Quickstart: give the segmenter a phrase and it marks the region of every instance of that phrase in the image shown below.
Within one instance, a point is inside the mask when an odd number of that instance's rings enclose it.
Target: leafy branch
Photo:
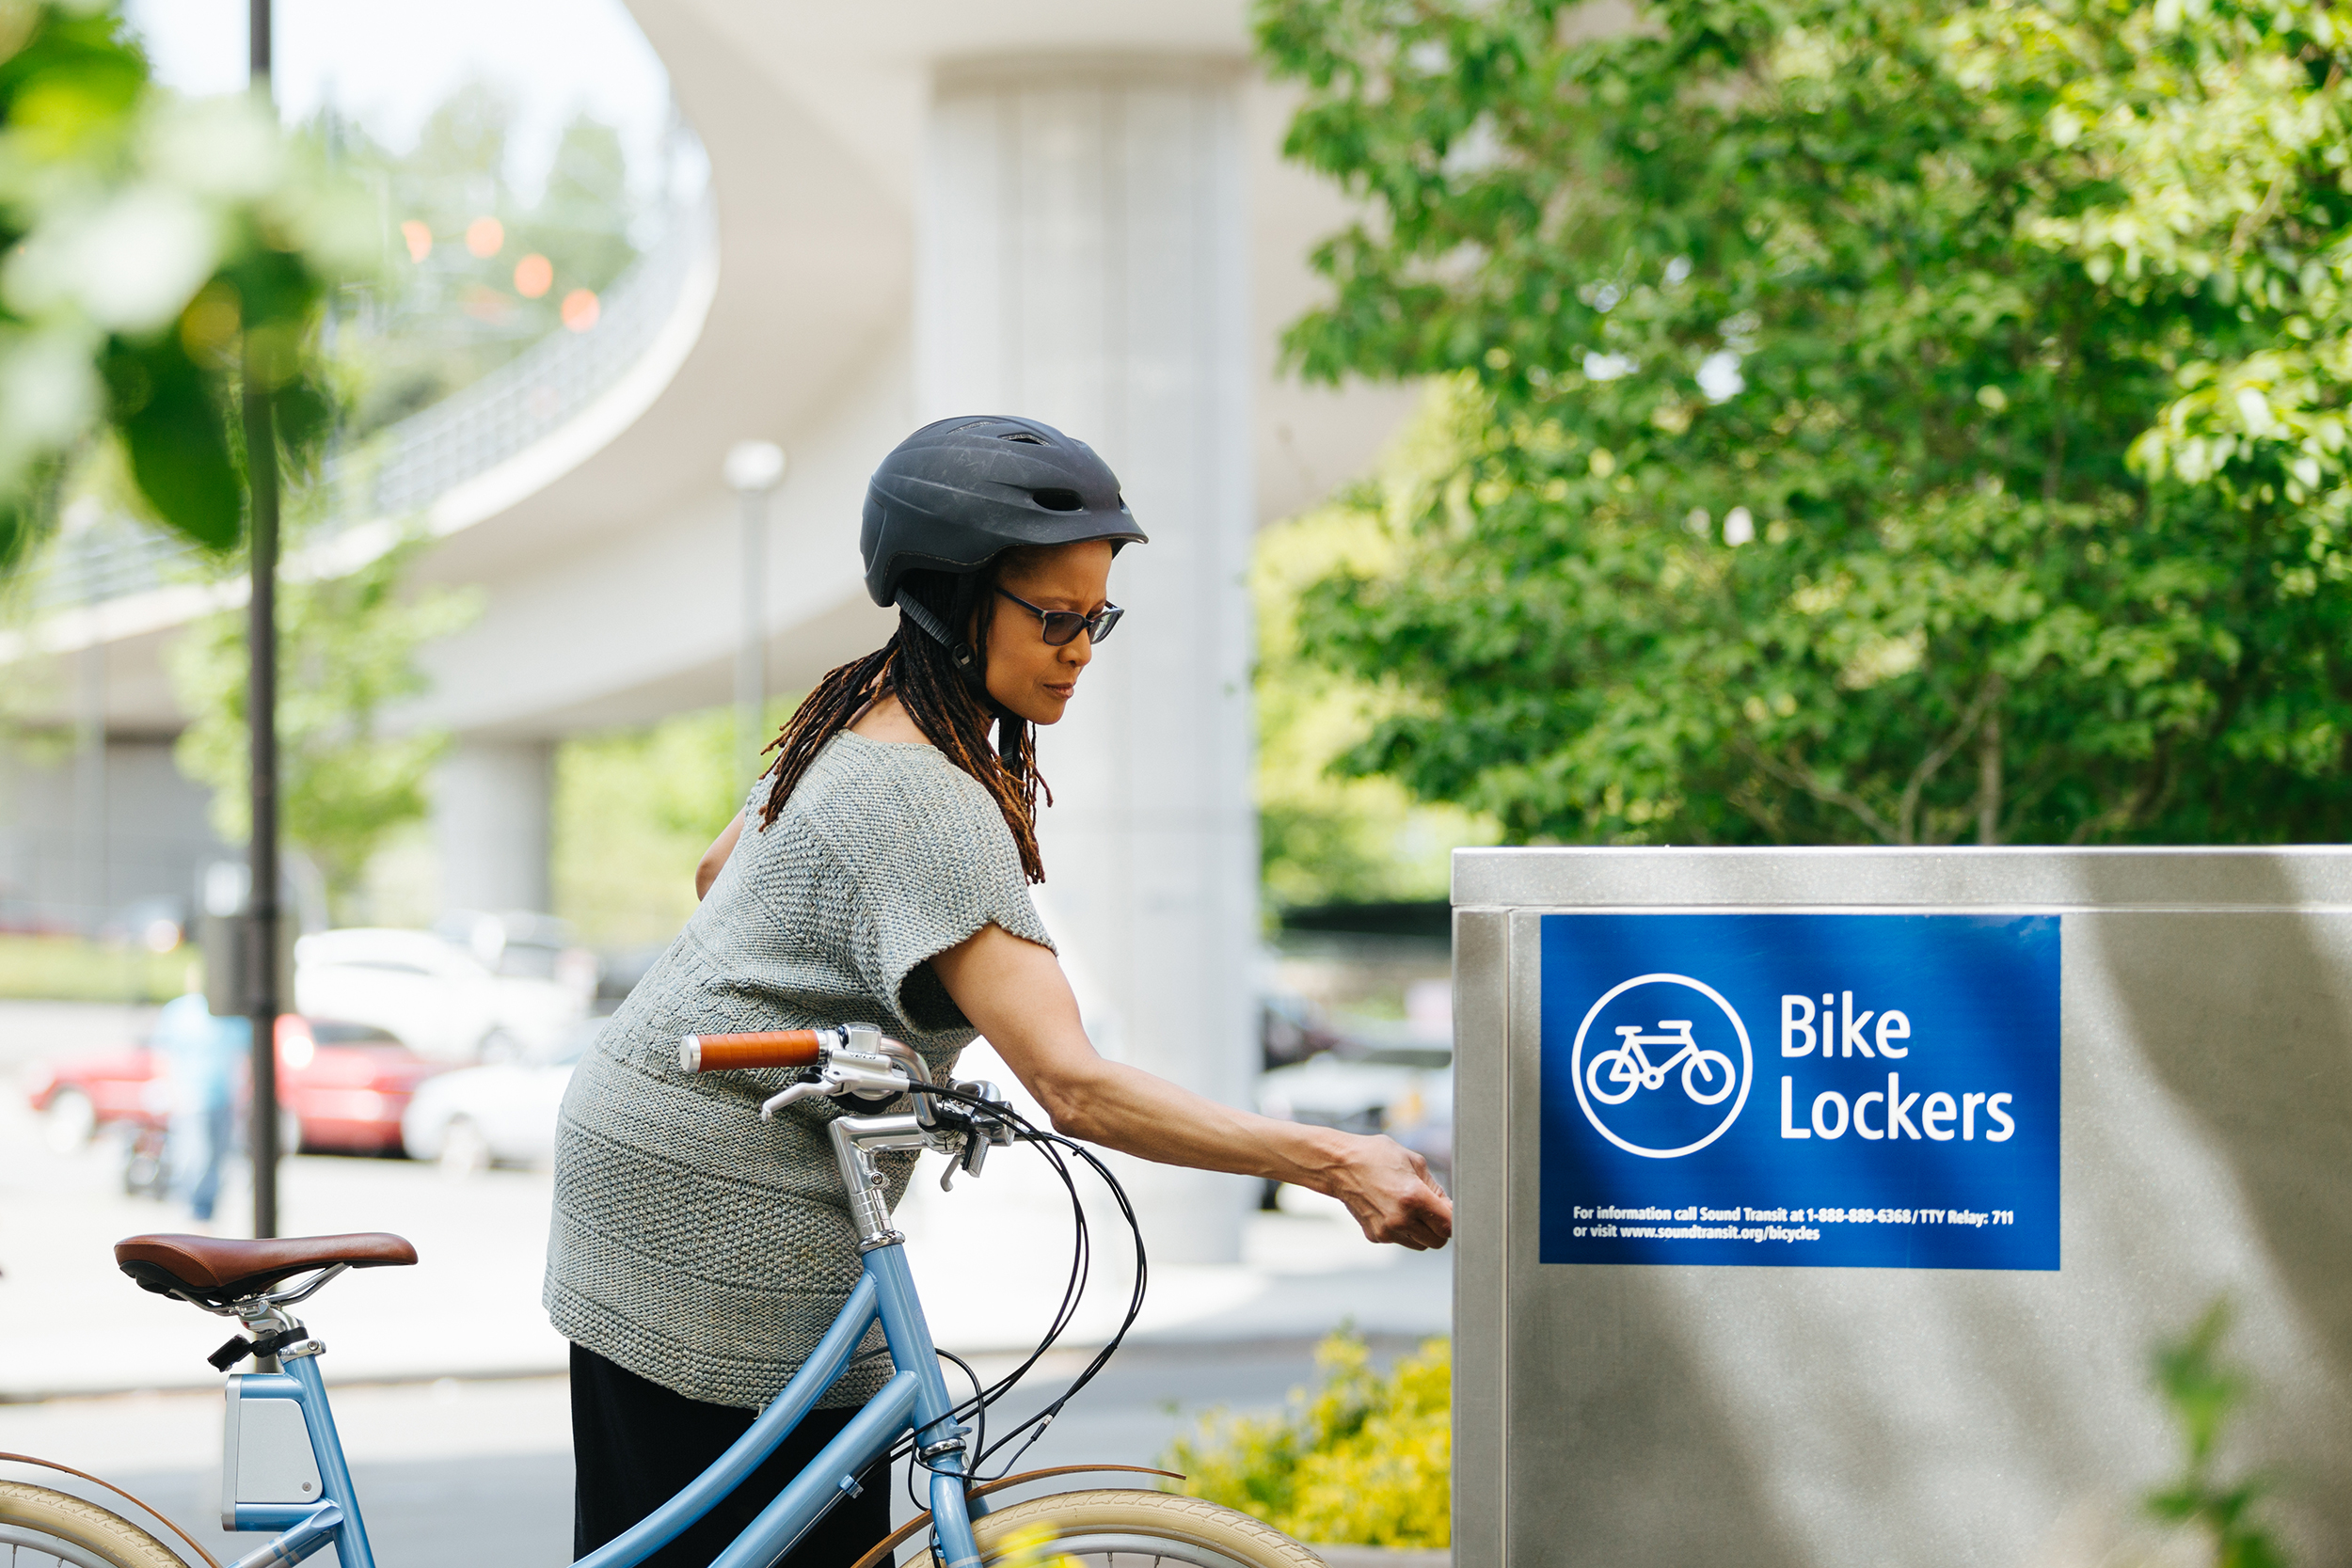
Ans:
[[[2186,1451],[2182,1475],[2146,1498],[2147,1510],[2162,1522],[2203,1528],[2215,1544],[2217,1568],[2285,1568],[2287,1559],[2278,1543],[2253,1516],[2254,1507],[2272,1488],[2259,1476],[2227,1482],[2217,1476],[2217,1454],[2223,1431],[2251,1395],[2251,1377],[2221,1359],[2220,1347],[2231,1319],[2226,1301],[2217,1301],[2183,1338],[2161,1348],[2154,1356],[2156,1385],[2184,1436]]]

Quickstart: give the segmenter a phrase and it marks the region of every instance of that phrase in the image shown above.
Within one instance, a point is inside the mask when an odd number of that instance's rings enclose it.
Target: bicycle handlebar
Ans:
[[[749,1033],[685,1036],[679,1041],[679,1065],[687,1072],[759,1069],[803,1068],[818,1064],[822,1043],[818,1031],[803,1029]]]

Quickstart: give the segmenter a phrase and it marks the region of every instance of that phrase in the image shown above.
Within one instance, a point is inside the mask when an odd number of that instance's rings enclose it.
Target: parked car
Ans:
[[[1276,1069],[1260,1076],[1256,1099],[1260,1112],[1270,1117],[1359,1133],[1385,1132],[1426,1158],[1440,1185],[1451,1187],[1453,1081],[1451,1047],[1399,1031],[1375,1043],[1362,1037],[1371,1029],[1359,1022],[1350,1032],[1354,1037],[1343,1050],[1322,1053],[1299,1064]]]
[[[466,1174],[495,1164],[533,1165],[551,1162],[560,1104],[577,1064],[609,1020],[596,1018],[581,1025],[562,1045],[521,1060],[496,1063],[447,1072],[421,1085],[404,1117],[404,1141],[413,1158],[438,1160],[451,1174]]]
[[[287,1015],[279,1020],[277,1037],[284,1148],[316,1152],[398,1153],[402,1150],[401,1121],[416,1087],[444,1067],[421,1058],[373,1025]],[[79,1148],[103,1129],[162,1132],[169,1118],[169,1091],[160,1057],[142,1045],[103,1054],[35,1065],[25,1087],[31,1106],[43,1119],[48,1143],[61,1153]]]
[[[542,916],[451,916],[431,931],[362,927],[323,931],[296,943],[295,993],[302,1012],[364,1022],[389,1033],[421,1055],[442,1062],[499,1060],[553,1049],[585,1017],[596,986],[594,956],[569,945],[559,925]]]

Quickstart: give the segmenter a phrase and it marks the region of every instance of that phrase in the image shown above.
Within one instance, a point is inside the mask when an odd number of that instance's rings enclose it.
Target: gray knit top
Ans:
[[[838,1112],[831,1100],[805,1101],[763,1123],[757,1105],[798,1075],[789,1069],[685,1075],[675,1058],[680,1035],[870,1023],[916,1049],[936,1072],[948,1069],[975,1034],[926,961],[992,924],[1049,948],[1009,828],[990,793],[930,745],[881,743],[844,731],[822,749],[771,827],[757,826],[766,783],[754,789],[738,846],[686,927],[630,994],[576,1070],[563,1101],[555,1154],[555,1196],[544,1301],[559,1332],[631,1371],[697,1401],[758,1409],[776,1395],[833,1322],[860,1275],[860,1259],[824,1125]],[[824,1404],[862,1403],[888,1378],[887,1352],[877,1327]],[[882,1155],[894,1207],[904,1192],[914,1156]]]

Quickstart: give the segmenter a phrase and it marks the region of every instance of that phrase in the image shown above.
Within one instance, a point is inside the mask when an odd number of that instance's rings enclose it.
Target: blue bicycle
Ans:
[[[1254,1518],[1199,1499],[1140,1489],[1073,1490],[992,1508],[991,1494],[1057,1475],[1138,1468],[1101,1464],[987,1477],[985,1460],[1017,1441],[1005,1470],[1116,1351],[1126,1323],[1061,1398],[989,1446],[986,1412],[1044,1353],[1073,1316],[1088,1272],[1084,1210],[1069,1290],[1043,1343],[1012,1373],[960,1401],[951,1396],[904,1254],[904,1237],[891,1227],[876,1152],[930,1149],[949,1157],[943,1187],[961,1170],[977,1178],[990,1149],[1024,1140],[1047,1154],[1077,1195],[1064,1154],[1083,1160],[1108,1182],[1132,1229],[1135,1216],[1115,1179],[1088,1151],[1025,1121],[985,1082],[935,1083],[917,1053],[866,1027],[686,1037],[679,1050],[685,1071],[801,1067],[810,1073],[762,1104],[761,1117],[819,1095],[882,1104],[908,1097],[911,1111],[837,1116],[830,1132],[864,1260],[861,1282],[807,1362],[729,1450],[665,1506],[580,1561],[582,1568],[632,1568],[702,1517],[768,1457],[841,1375],[869,1326],[880,1320],[896,1370],[884,1386],[714,1561],[714,1568],[771,1568],[836,1501],[860,1490],[876,1466],[907,1455],[930,1479],[930,1509],[874,1546],[855,1568],[877,1568],[918,1533],[935,1568],[1136,1559],[1213,1568],[1321,1568],[1315,1554]],[[142,1287],[238,1321],[244,1330],[211,1358],[224,1371],[250,1356],[260,1370],[229,1377],[222,1495],[224,1529],[278,1532],[232,1568],[281,1568],[333,1544],[344,1568],[375,1568],[366,1528],[318,1366],[325,1346],[287,1311],[347,1270],[415,1263],[415,1248],[398,1236],[379,1233],[259,1241],[151,1234],[117,1243],[117,1263]],[[126,1493],[97,1481],[175,1531],[194,1559],[112,1510],[50,1488],[0,1481],[0,1544],[10,1548],[9,1567],[222,1568],[195,1540]],[[1143,1295],[1143,1255],[1137,1233],[1136,1286],[1125,1323],[1131,1325]]]

